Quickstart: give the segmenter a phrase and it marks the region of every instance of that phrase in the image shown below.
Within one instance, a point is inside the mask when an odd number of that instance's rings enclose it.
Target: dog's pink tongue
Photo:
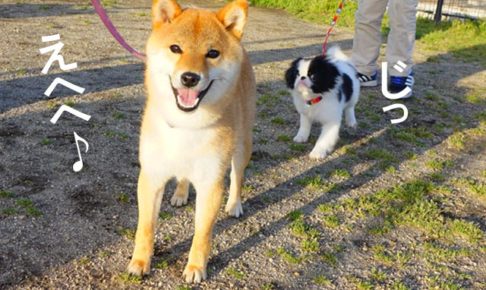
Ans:
[[[196,105],[198,100],[199,91],[189,89],[183,88],[185,89],[178,89],[179,100],[181,103],[181,105],[188,107],[192,107]]]

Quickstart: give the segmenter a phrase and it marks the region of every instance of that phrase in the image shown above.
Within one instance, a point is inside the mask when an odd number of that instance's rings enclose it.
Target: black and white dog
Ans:
[[[285,75],[286,83],[292,94],[294,104],[300,116],[300,127],[297,134],[293,140],[300,143],[307,142],[313,122],[319,122],[322,126],[322,131],[315,146],[309,156],[316,159],[323,158],[332,151],[339,138],[339,132],[343,111],[345,115],[346,126],[356,127],[357,123],[355,117],[354,108],[359,99],[360,85],[355,68],[338,46],[329,49],[325,56],[317,56],[311,59],[301,58],[294,60]]]

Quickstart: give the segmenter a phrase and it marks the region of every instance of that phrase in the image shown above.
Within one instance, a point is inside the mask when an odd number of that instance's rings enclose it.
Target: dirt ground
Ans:
[[[174,186],[169,186],[162,205],[151,275],[141,280],[124,274],[133,248],[133,236],[137,221],[136,185],[139,168],[137,153],[140,118],[144,103],[143,63],[130,56],[114,41],[86,1],[30,1],[4,0],[0,6],[0,247],[0,289],[53,288],[86,288],[237,289],[370,289],[465,288],[486,289],[486,198],[483,194],[486,174],[485,102],[470,102],[467,97],[484,87],[486,80],[485,68],[475,63],[465,63],[449,54],[428,52],[417,47],[415,72],[417,80],[415,96],[405,103],[410,112],[409,120],[399,125],[390,125],[395,113],[383,114],[382,107],[393,104],[381,95],[379,88],[363,90],[357,112],[358,130],[343,129],[337,150],[322,161],[312,161],[307,156],[314,143],[298,146],[289,142],[296,132],[298,117],[283,83],[283,73],[293,58],[319,54],[325,27],[304,22],[277,10],[251,8],[244,44],[250,54],[258,84],[258,111],[253,158],[244,187],[244,216],[239,219],[230,218],[221,210],[216,228],[208,280],[197,286],[184,284],[181,275],[187,258],[193,231],[194,191],[186,207],[174,208],[168,203]],[[335,219],[325,218],[326,207],[345,207],[345,200],[355,200],[412,180],[432,180],[435,188],[447,188],[447,193],[431,196],[427,203],[437,205],[440,224],[463,222],[472,228],[437,247],[433,259],[423,255],[422,247],[440,241],[421,228],[421,222],[399,224],[381,234],[369,230],[387,226],[385,221],[358,206],[356,212],[339,211]],[[108,10],[116,26],[130,44],[142,50],[150,28],[150,1],[111,1]],[[55,64],[46,76],[40,73],[49,56],[38,53],[45,46],[40,37],[58,33],[65,46],[61,51],[67,63],[77,62],[78,69],[63,72]],[[83,153],[84,167],[80,173],[73,172],[72,165],[77,159],[73,131],[90,143],[89,152]],[[57,76],[87,89],[80,95],[59,86],[48,99],[43,93]],[[48,121],[63,103],[92,116],[88,122],[64,113],[55,126]],[[330,41],[340,45],[349,56],[353,32],[337,28]],[[220,7],[225,1],[185,1],[208,8]],[[304,221],[302,231],[296,230],[296,221]],[[318,230],[312,234],[305,233],[310,228]],[[316,127],[312,139],[319,133]]]

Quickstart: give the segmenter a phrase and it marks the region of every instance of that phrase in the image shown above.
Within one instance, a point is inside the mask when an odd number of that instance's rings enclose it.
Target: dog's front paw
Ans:
[[[300,134],[297,134],[293,139],[293,141],[299,143],[303,143],[307,142],[308,139],[309,138]]]
[[[318,150],[314,149],[310,152],[309,157],[312,159],[323,159],[328,155],[328,151],[326,150]]]
[[[148,275],[150,272],[150,261],[146,261],[146,260],[132,258],[132,259],[128,266],[127,270],[129,274],[132,274],[138,276]]]
[[[184,278],[187,283],[199,283],[207,278],[206,270],[205,267],[202,267],[188,264],[185,268],[183,275]]]
[[[229,215],[237,218],[242,215],[243,215],[243,211],[241,201],[237,200],[239,201],[233,202],[228,201],[228,202],[226,205],[225,210]]]

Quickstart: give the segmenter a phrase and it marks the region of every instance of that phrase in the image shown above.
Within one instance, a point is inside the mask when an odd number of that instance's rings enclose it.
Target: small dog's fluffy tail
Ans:
[[[349,62],[349,58],[343,53],[339,46],[335,45],[328,49],[327,54],[331,60],[339,60]]]

